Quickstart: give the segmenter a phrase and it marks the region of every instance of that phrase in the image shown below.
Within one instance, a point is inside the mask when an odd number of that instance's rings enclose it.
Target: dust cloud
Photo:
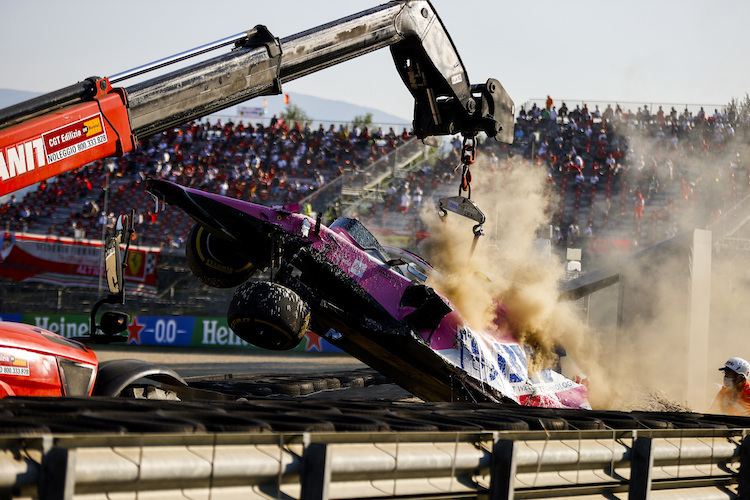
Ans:
[[[717,370],[731,356],[750,358],[750,350],[745,347],[750,316],[750,272],[744,253],[713,252],[710,298],[709,318],[690,308],[689,250],[671,250],[625,271],[629,293],[625,305],[618,303],[617,286],[592,295],[587,318],[578,304],[558,301],[559,281],[564,278],[564,263],[553,253],[541,250],[535,242],[537,228],[549,225],[548,207],[558,205],[548,192],[547,167],[524,162],[505,164],[493,173],[480,155],[474,165],[471,198],[488,217],[472,254],[474,222],[451,212],[441,220],[433,208],[421,214],[432,236],[420,250],[443,275],[435,286],[453,302],[473,329],[501,335],[505,327],[520,342],[536,349],[531,369],[549,367],[557,360],[557,346],[562,346],[587,378],[593,408],[629,410],[684,410],[707,411],[722,378]],[[679,183],[684,178],[683,188],[698,193],[694,200],[676,199],[672,223],[656,242],[699,228],[705,228],[723,212],[715,200],[733,174],[729,167],[737,151],[728,150],[726,157],[712,156],[710,163],[701,152],[682,152],[674,158],[674,169],[668,172],[664,155],[655,159],[647,156],[633,162],[635,170],[657,165],[663,183]],[[705,367],[690,367],[687,337],[689,315],[693,322],[708,324]],[[705,372],[704,394],[687,400],[686,379],[695,368]],[[648,150],[649,137],[633,137],[638,150]],[[623,307],[621,324],[617,324],[618,307]],[[497,303],[504,304],[499,319]],[[612,262],[599,261],[596,268]]]
[[[749,357],[750,353],[746,346],[747,326],[750,322],[750,270],[741,256],[714,252],[711,258],[710,290],[692,289],[691,261],[693,257],[686,242],[681,245],[675,244],[652,256],[642,257],[638,263],[624,268],[621,278],[626,280],[627,291],[620,305],[623,321],[619,328],[612,324],[598,329],[595,321],[590,322],[591,331],[598,339],[602,367],[606,367],[609,390],[596,391],[600,407],[628,410],[643,409],[649,410],[708,411],[722,379],[718,369],[731,356]],[[688,392],[688,379],[697,375],[705,376],[702,385],[698,380],[693,392]],[[690,329],[698,329],[699,338],[690,340]],[[606,307],[592,298],[591,308]],[[616,294],[608,300],[617,308]]]
[[[435,286],[454,304],[474,330],[500,336],[510,332],[520,343],[534,347],[534,355],[530,365],[531,370],[550,367],[557,363],[559,348],[563,347],[595,385],[590,387],[595,393],[595,386],[608,384],[598,366],[590,361],[598,359],[598,347],[595,339],[573,304],[559,301],[559,282],[564,276],[564,265],[549,249],[539,248],[536,235],[539,228],[548,225],[549,216],[545,211],[549,204],[547,174],[543,167],[520,164],[502,166],[497,172],[491,172],[480,156],[472,167],[471,199],[488,216],[483,228],[484,235],[480,236],[472,253],[474,221],[450,212],[442,220],[433,210],[423,212],[423,218],[431,235],[421,250],[442,275]],[[505,306],[498,309],[497,302]]]
[[[731,356],[750,357],[750,350],[746,346],[746,330],[750,320],[750,270],[747,265],[747,253],[721,249],[721,222],[718,230],[711,231],[710,290],[695,289],[690,267],[695,262],[688,243],[674,244],[649,256],[640,258],[638,264],[625,268],[627,293],[625,303],[621,305],[622,323],[619,328],[600,329],[590,321],[591,328],[600,339],[602,363],[618,383],[613,385],[604,404],[619,409],[642,409],[644,395],[662,394],[672,402],[670,409],[708,411],[723,378],[717,370]],[[665,233],[657,235],[653,243],[663,242],[673,235],[683,236],[697,229],[709,229],[735,202],[730,195],[734,181],[742,199],[748,177],[741,158],[748,158],[748,151],[729,148],[708,155],[705,151],[686,148],[677,153],[639,157],[631,168],[641,169],[653,165],[664,187],[670,184],[677,193],[673,211],[661,214],[670,222]],[[636,151],[648,151],[651,138],[633,134],[632,142]],[[700,339],[690,342],[691,329],[699,328]],[[702,384],[693,378],[694,387],[689,391],[687,386],[690,377],[703,377]],[[673,165],[671,171],[664,168],[668,164]],[[736,219],[728,217],[729,226]]]
[[[640,409],[658,410],[659,408],[641,406],[656,394],[664,394],[662,399],[671,401],[673,409],[689,409],[686,392],[687,386],[687,374],[690,369],[687,336],[691,312],[689,306],[690,301],[688,258],[687,253],[667,251],[622,269],[621,280],[625,280],[627,289],[619,305],[624,321],[619,327],[599,330],[592,324],[592,330],[598,338],[601,370],[606,370],[607,387],[600,387],[596,394],[598,407],[623,410]],[[691,318],[699,322],[706,318]]]

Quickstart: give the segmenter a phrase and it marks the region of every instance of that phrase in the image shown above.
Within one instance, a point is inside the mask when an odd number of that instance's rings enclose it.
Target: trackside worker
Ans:
[[[729,359],[719,371],[724,371],[724,377],[723,386],[719,391],[712,404],[711,411],[718,413],[743,416],[750,416],[750,383],[747,381],[750,376],[750,362],[738,357],[734,357]]]

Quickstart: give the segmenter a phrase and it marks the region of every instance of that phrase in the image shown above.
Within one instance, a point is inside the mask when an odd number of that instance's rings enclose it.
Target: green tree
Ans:
[[[746,114],[750,114],[750,95],[746,93],[744,98],[742,100],[735,98],[731,99],[727,106],[727,110],[730,112],[734,112],[737,117],[742,116]]]
[[[353,120],[352,124],[354,128],[358,128],[363,129],[366,127],[371,127],[373,123],[373,114],[368,112],[364,115],[356,115]]]
[[[310,121],[310,119],[304,109],[297,105],[292,103],[293,104],[286,105],[286,109],[280,113],[280,117],[284,119],[291,126],[294,122],[298,122],[302,126],[306,123]]]

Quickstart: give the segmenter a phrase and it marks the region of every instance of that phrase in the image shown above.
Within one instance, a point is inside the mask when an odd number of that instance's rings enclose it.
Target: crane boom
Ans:
[[[471,85],[464,65],[440,18],[428,0],[401,0],[387,3],[282,39],[275,38],[265,26],[259,25],[244,33],[108,78],[93,77],[61,90],[0,110],[0,196],[99,159],[132,151],[141,139],[256,97],[281,93],[282,84],[385,47],[390,47],[397,70],[415,100],[413,127],[418,138],[460,133],[471,135],[481,132],[503,142],[512,143],[513,102],[497,80],[491,79],[481,85]],[[126,87],[113,85],[228,45],[233,46],[231,51]]]

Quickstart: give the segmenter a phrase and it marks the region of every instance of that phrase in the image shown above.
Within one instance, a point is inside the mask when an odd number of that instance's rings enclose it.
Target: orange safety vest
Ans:
[[[711,411],[725,414],[743,416],[750,416],[750,384],[746,380],[740,391],[735,393],[732,389],[725,386],[720,389],[711,406]]]

